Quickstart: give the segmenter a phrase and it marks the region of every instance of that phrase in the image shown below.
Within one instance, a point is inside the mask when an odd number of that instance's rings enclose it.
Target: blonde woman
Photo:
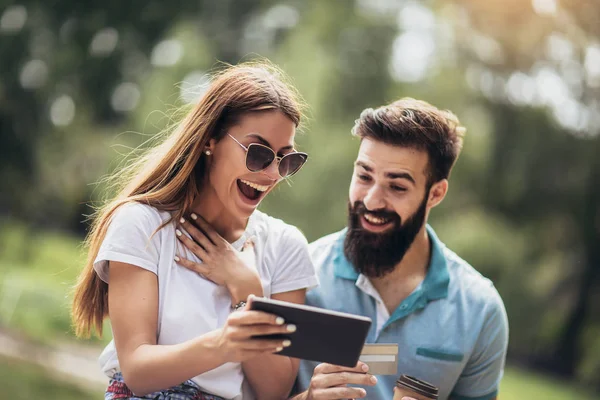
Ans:
[[[256,210],[260,202],[279,182],[297,172],[308,157],[294,149],[294,138],[301,116],[296,91],[281,80],[279,71],[266,64],[243,64],[230,67],[216,76],[202,99],[167,138],[126,171],[117,173],[124,189],[97,214],[87,241],[89,248],[88,261],[75,288],[73,319],[78,334],[85,336],[94,331],[101,332],[103,319],[109,316],[114,337],[100,357],[102,368],[111,380],[104,399],[278,399],[285,398],[292,387],[298,368],[298,360],[274,354],[289,345],[289,341],[256,339],[251,336],[294,331],[296,327],[273,315],[248,310],[249,295],[264,296],[303,304],[306,289],[318,283],[308,252],[306,240],[298,229]]]

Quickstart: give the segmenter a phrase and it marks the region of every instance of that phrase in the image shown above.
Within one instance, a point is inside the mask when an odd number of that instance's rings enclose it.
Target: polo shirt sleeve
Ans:
[[[308,289],[318,285],[318,280],[313,263],[310,257],[307,240],[299,229],[289,225],[282,233],[279,244],[278,251],[279,253],[277,265],[273,278],[271,289],[272,294],[287,292],[300,289]]]
[[[476,342],[475,348],[450,396],[451,400],[486,400],[493,399],[498,396],[498,390],[504,369],[508,340],[508,322],[506,312],[500,297],[494,288],[493,293],[484,309],[485,320]]]
[[[105,282],[109,283],[109,261],[114,261],[131,264],[157,274],[160,244],[159,233],[154,231],[160,226],[160,217],[153,207],[137,203],[130,203],[121,206],[116,210],[111,219],[105,236],[94,263],[94,268],[99,277]]]

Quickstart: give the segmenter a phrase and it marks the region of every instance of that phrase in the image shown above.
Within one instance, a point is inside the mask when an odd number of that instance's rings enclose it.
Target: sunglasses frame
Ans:
[[[283,179],[290,177],[298,172],[304,165],[308,159],[308,153],[294,151],[279,157],[273,149],[268,146],[258,143],[252,143],[247,146],[244,145],[235,138],[231,134],[227,133],[228,136],[235,141],[238,145],[244,149],[246,153],[245,162],[246,168],[251,172],[258,172],[263,171],[271,166],[273,162],[277,161],[277,168],[279,176]],[[249,150],[251,146],[258,146],[263,147],[267,149],[274,154],[274,158],[268,165],[263,168],[259,170],[254,171],[248,168],[248,163],[247,159]],[[304,161],[297,170],[292,173],[282,177],[279,167],[281,162],[284,158],[294,154],[298,154],[305,157]]]

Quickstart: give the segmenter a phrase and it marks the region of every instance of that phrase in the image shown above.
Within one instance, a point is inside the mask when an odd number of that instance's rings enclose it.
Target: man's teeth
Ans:
[[[246,180],[242,180],[242,178],[240,181],[245,184],[257,190],[262,192],[266,191],[269,187],[268,185],[260,185]]]
[[[369,222],[371,223],[380,225],[388,222],[388,219],[379,218],[368,214],[363,214],[364,218]]]

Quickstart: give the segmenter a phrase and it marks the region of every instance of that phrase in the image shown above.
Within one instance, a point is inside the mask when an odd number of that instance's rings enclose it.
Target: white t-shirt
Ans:
[[[161,212],[153,207],[137,203],[131,203],[120,207],[113,217],[94,264],[94,269],[102,280],[109,283],[108,261],[117,261],[135,265],[158,275],[158,321],[157,344],[170,345],[184,342],[223,326],[231,311],[231,298],[226,288],[217,285],[195,273],[175,263],[174,258],[176,253],[185,258],[199,262],[201,261],[176,239],[174,220],[153,235],[157,228],[171,216],[168,212]],[[278,293],[317,286],[318,280],[308,250],[306,239],[298,229],[256,210],[250,218],[244,234],[231,245],[239,251],[248,238],[253,237],[254,247],[254,265],[261,279],[265,298]],[[238,399],[251,397],[241,392],[244,378],[240,363],[227,363],[215,369],[194,377],[193,381],[206,392],[229,399]],[[102,353],[99,360],[104,373],[111,378],[120,369],[114,342],[112,340]],[[244,249],[245,260],[252,262]]]

